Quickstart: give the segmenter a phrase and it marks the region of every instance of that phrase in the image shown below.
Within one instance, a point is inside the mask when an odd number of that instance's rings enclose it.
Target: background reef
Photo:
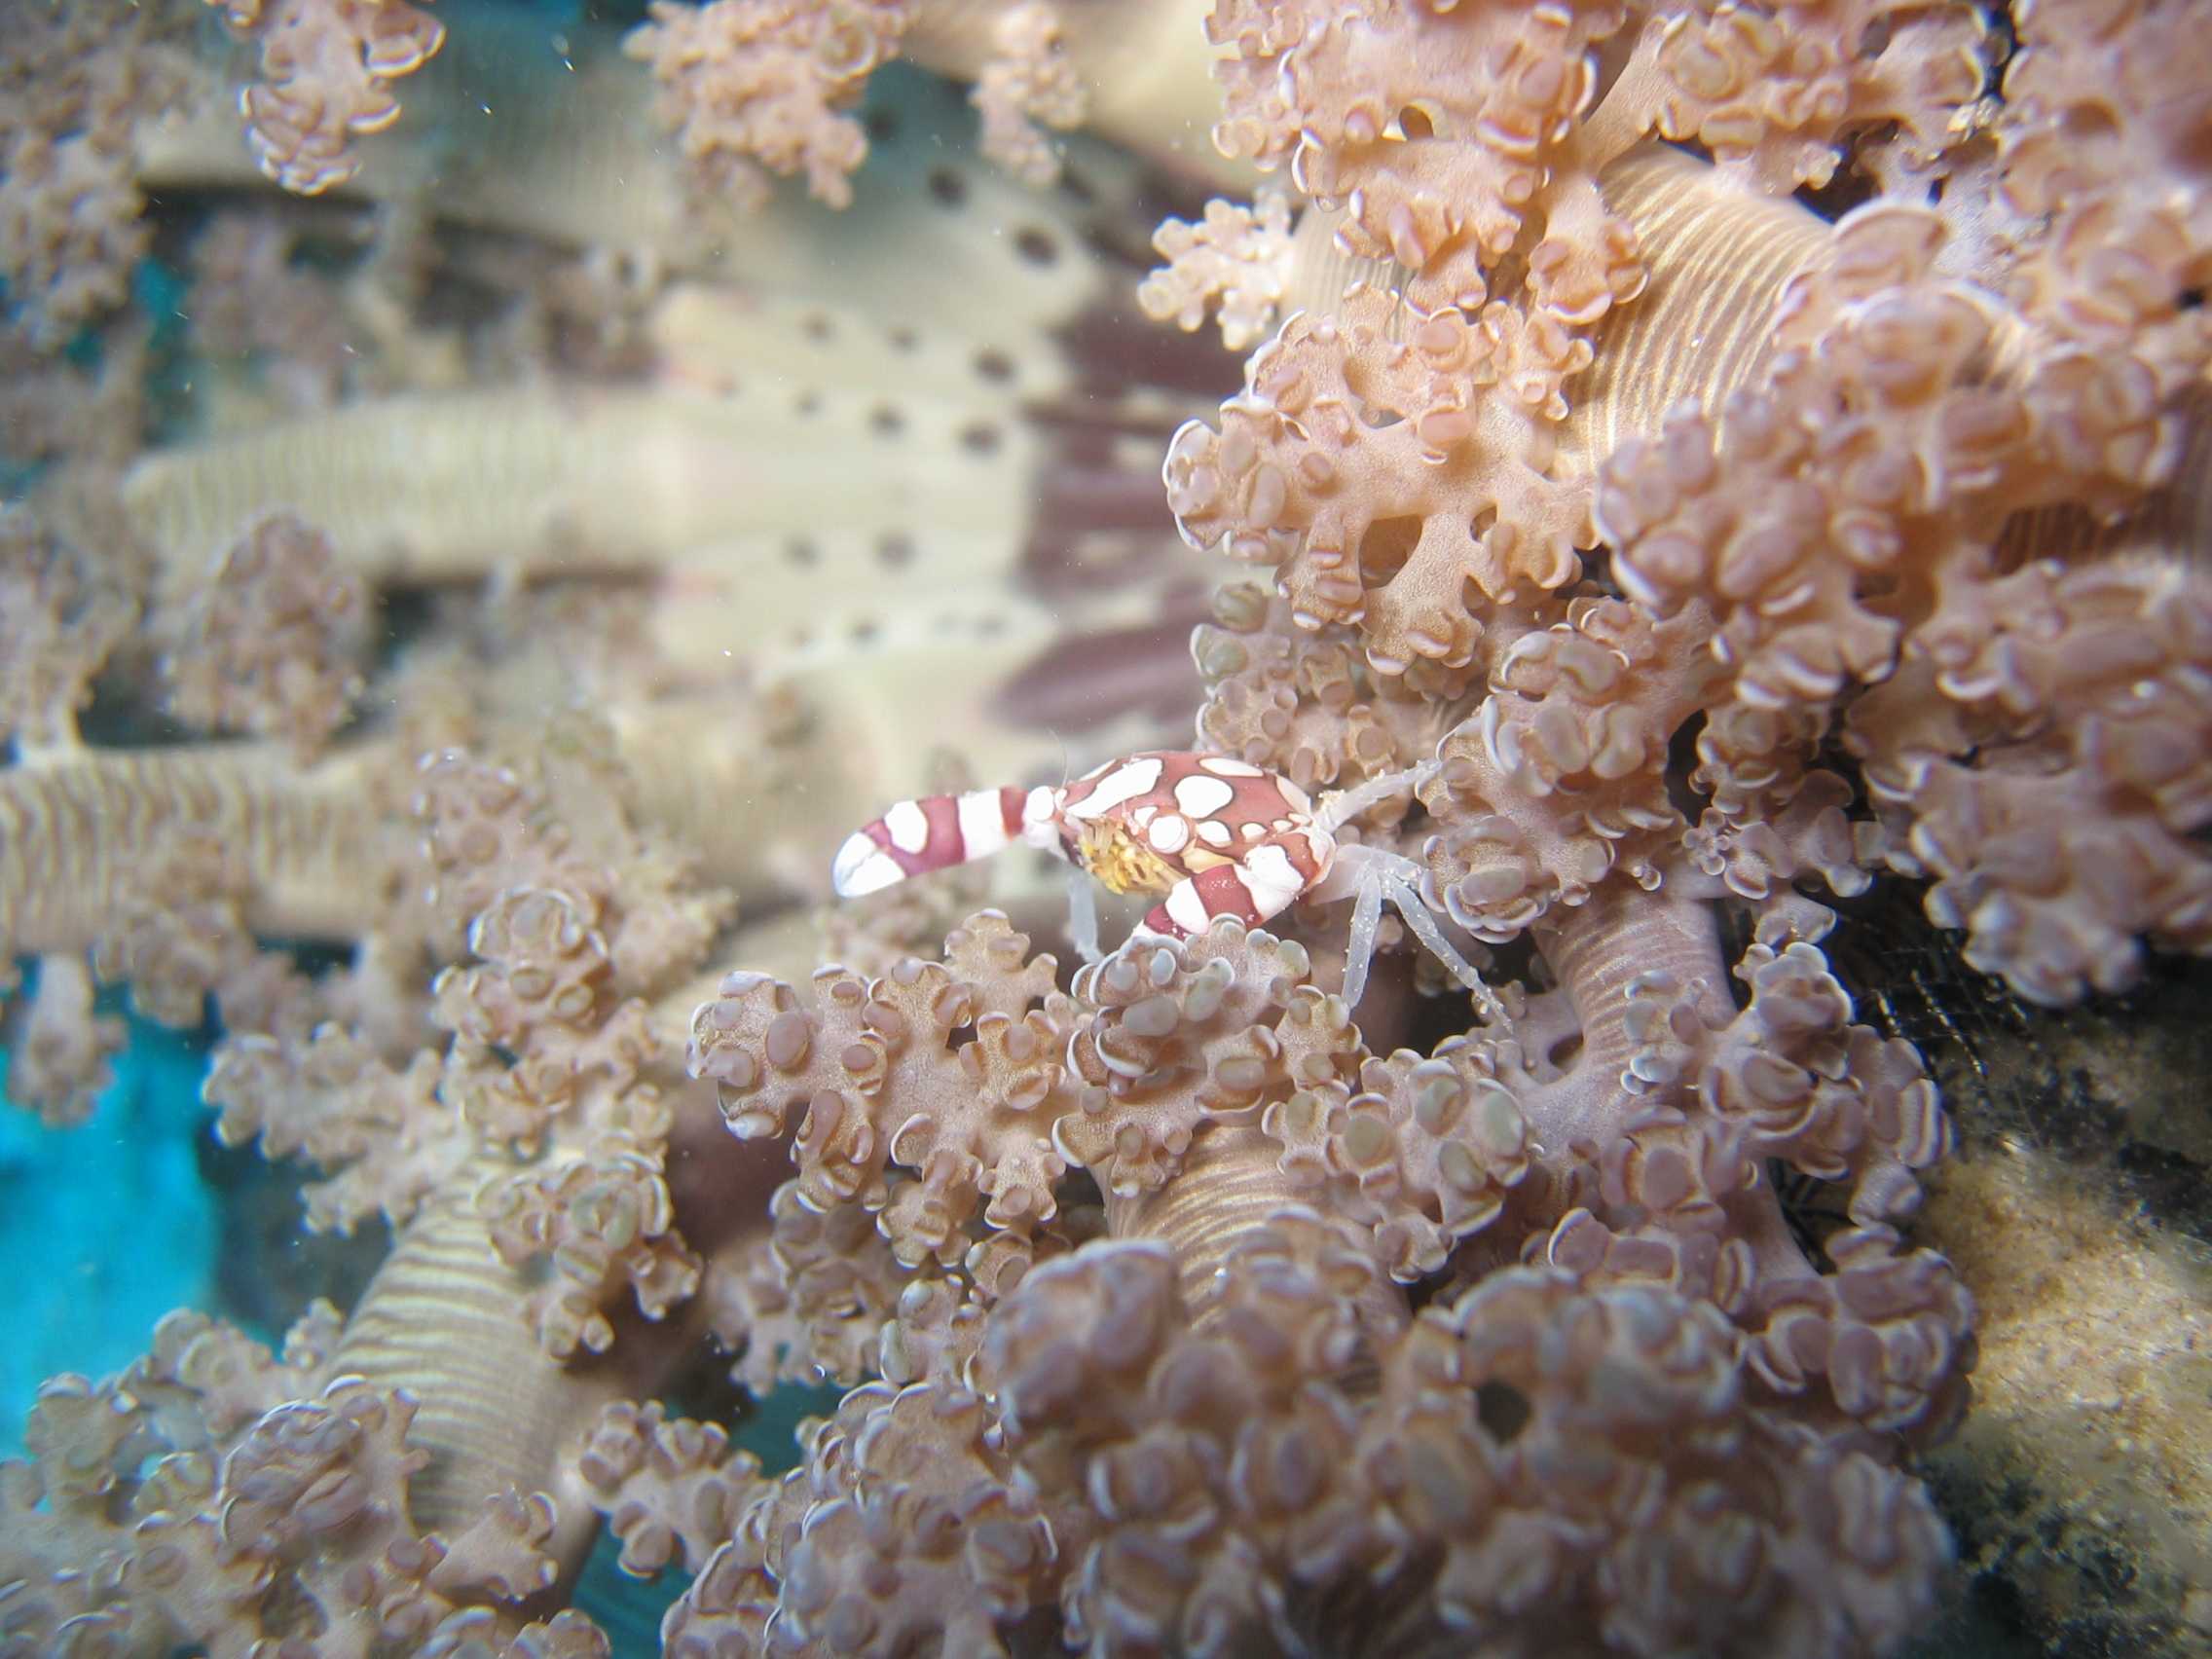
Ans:
[[[0,29],[0,891],[8,1460],[0,1465],[0,1654],[1102,1653],[2189,1653],[2212,1641],[2212,1147],[2203,958],[2212,947],[2212,18],[2196,4],[1442,4],[1429,0],[735,0],[616,8],[393,0],[10,0]],[[1137,750],[1193,746],[1329,794],[1384,778],[1337,836],[1394,907],[1321,902],[1083,962],[1056,868],[1026,851],[830,906],[830,854],[895,799],[981,785],[1055,783]],[[1426,930],[1483,971],[1472,999],[1418,942]],[[1105,904],[1111,945],[1145,903]]]

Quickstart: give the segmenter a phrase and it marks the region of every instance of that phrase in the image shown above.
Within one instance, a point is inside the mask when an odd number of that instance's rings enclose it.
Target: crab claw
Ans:
[[[851,898],[874,893],[903,880],[907,872],[866,830],[852,833],[839,849],[832,866],[832,880],[835,893],[841,898]]]
[[[927,796],[899,802],[847,838],[832,864],[832,880],[838,897],[849,898],[873,893],[912,875],[942,869],[988,856],[1002,850],[1024,831],[1026,806],[1032,792],[1010,787]]]

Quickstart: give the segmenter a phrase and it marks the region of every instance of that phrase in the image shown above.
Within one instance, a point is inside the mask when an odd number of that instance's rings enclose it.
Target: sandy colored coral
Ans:
[[[2048,560],[2012,571],[1998,563],[2006,520],[2023,507],[2157,484],[2174,462],[2159,389],[2173,337],[2151,333],[2151,356],[2088,359],[2069,343],[2046,344],[2040,312],[2013,314],[1989,291],[1938,275],[1944,225],[1927,208],[1882,202],[1855,211],[1838,228],[1833,264],[1788,295],[1768,388],[1731,401],[1716,432],[1707,416],[1680,411],[1658,439],[1628,444],[1605,466],[1599,524],[1621,545],[1617,568],[1634,597],[1666,610],[1699,598],[1718,610],[1719,657],[1734,673],[1726,736],[1701,739],[1706,778],[1734,802],[1758,791],[1786,806],[1806,743],[1853,682],[1877,683],[1851,711],[1849,730],[1890,834],[1882,851],[1896,868],[1941,877],[1930,913],[1973,933],[1972,958],[2043,1002],[2122,984],[2135,971],[2138,933],[2202,949],[2204,861],[2182,838],[2196,822],[2189,755],[2201,713],[2166,665],[2203,659],[2202,605],[2184,571],[2119,556],[2071,571]],[[2037,805],[2069,773],[2068,797],[2096,806],[2061,822]],[[2070,748],[2095,732],[2094,759]],[[1865,411],[1839,429],[1837,406]],[[2001,378],[1982,365],[2014,357]]]
[[[365,643],[367,597],[358,575],[334,568],[328,542],[297,517],[276,515],[254,524],[216,558],[200,586],[173,604],[170,644],[163,662],[171,712],[194,726],[285,740],[304,756],[312,757],[346,720],[363,685],[360,664]]]
[[[73,736],[76,717],[92,696],[92,683],[110,654],[131,629],[138,612],[136,596],[108,570],[43,527],[28,507],[15,503],[0,511],[0,732],[13,739],[18,754]]]
[[[465,1159],[470,1142],[459,1114],[438,1096],[439,1068],[434,1054],[421,1053],[403,1070],[393,1068],[357,1037],[335,1025],[324,1025],[304,1045],[253,1033],[232,1037],[217,1056],[203,1087],[203,1097],[219,1112],[215,1132],[228,1145],[255,1139],[269,1158],[303,1156],[342,1173],[305,1189],[305,1220],[311,1229],[348,1231],[374,1213],[401,1223]]]
[[[354,138],[383,131],[397,119],[402,109],[389,84],[414,73],[437,55],[445,41],[445,27],[425,11],[403,0],[206,0],[223,7],[228,26],[258,41],[261,78],[243,89],[239,102],[249,143],[262,172],[287,190],[313,197],[350,181],[362,164],[350,145]]]
[[[1684,81],[1721,103],[1737,88],[1770,95],[1766,65],[1799,30],[1821,31],[1787,70],[1821,83],[1827,51],[1839,92],[1772,92],[1759,114],[1708,112],[1740,157],[1761,147],[1768,123],[1795,158],[1747,181],[1776,192],[1833,169],[1841,135],[1907,114],[1928,156],[1947,142],[1979,90],[1971,15],[1951,8],[1898,25],[1884,56],[1858,16],[1791,12],[1789,24],[1747,7],[1704,18],[1668,8],[1217,6],[1209,29],[1232,53],[1220,69],[1230,107],[1216,142],[1289,173],[1318,208],[1345,208],[1336,239],[1348,254],[1405,268],[1386,300],[1356,288],[1328,307],[1330,320],[1298,319],[1252,360],[1245,393],[1225,407],[1219,430],[1188,426],[1170,454],[1170,500],[1193,540],[1280,567],[1303,625],[1356,623],[1378,667],[1393,673],[1421,658],[1465,664],[1491,618],[1465,582],[1494,604],[1521,605],[1524,584],[1557,588],[1576,573],[1575,549],[1591,545],[1588,474],[1562,437],[1577,385],[1594,360],[1593,333],[1619,337],[1610,313],[1639,300],[1650,276],[1635,221],[1609,204],[1604,169],[1648,130],[1682,127]],[[1709,38],[1767,55],[1748,68],[1699,43]]]
[[[1287,291],[1291,266],[1290,201],[1281,191],[1267,191],[1248,208],[1217,198],[1207,203],[1202,220],[1194,223],[1168,218],[1154,235],[1154,248],[1169,262],[1149,274],[1138,289],[1138,301],[1148,315],[1193,332],[1202,325],[1209,311],[1217,313],[1224,347],[1244,351],[1269,335]]]
[[[1100,1243],[1036,1273],[995,1328],[988,1356],[1012,1451],[1050,1466],[1065,1458],[1084,1474],[1092,1511],[1072,1529],[1085,1547],[1069,1567],[1069,1633],[1094,1651],[1121,1652],[1261,1637],[1298,1577],[1340,1568],[1371,1554],[1361,1493],[1346,1463],[1353,1418],[1325,1383],[1361,1359],[1361,1333],[1336,1275],[1373,1272],[1357,1255],[1319,1249],[1302,1262],[1294,1235],[1318,1220],[1290,1213],[1248,1243],[1251,1270],[1225,1278],[1221,1303],[1204,1334],[1183,1328],[1172,1255],[1155,1244]],[[1237,1477],[1220,1484],[1213,1470],[1234,1466]]]
[[[911,1642],[935,1639],[947,1650],[994,1657],[1008,1652],[992,1633],[994,1624],[1018,1614],[1049,1581],[1058,1543],[1036,1496],[1014,1480],[1007,1457],[990,1437],[991,1415],[983,1400],[963,1390],[923,1383],[894,1393],[881,1383],[859,1391],[839,1414],[865,1409],[840,1462],[843,1478],[819,1495],[786,1548],[784,1569],[792,1591],[779,1617],[795,1639],[893,1652]]]
[[[1661,623],[1613,599],[1584,598],[1572,602],[1565,621],[1522,636],[1492,670],[1493,693],[1436,747],[1440,767],[1420,792],[1439,827],[1423,842],[1424,897],[1476,938],[1499,943],[1516,937],[1558,905],[1580,905],[1609,877],[1652,889],[1683,828],[1664,783],[1672,734],[1714,677],[1703,658],[1701,618],[1690,611]]]
[[[1699,142],[1724,166],[1742,168],[1767,190],[1825,185],[1844,157],[1846,136],[1895,122],[1910,147],[1908,163],[1924,168],[1966,126],[1965,114],[1979,95],[1993,55],[1981,17],[1963,5],[1921,8],[1865,3],[1779,6],[1729,5],[1689,10],[1663,22],[1655,62],[1667,85],[1658,126],[1665,137]]]
[[[1004,1654],[993,1626],[1016,1612],[1048,1576],[1055,1554],[1054,1532],[1031,1496],[1013,1484],[1006,1456],[993,1443],[989,1407],[973,1393],[927,1383],[896,1390],[879,1382],[852,1391],[830,1419],[811,1419],[799,1429],[815,1466],[793,1470],[754,1503],[663,1625],[664,1653],[688,1656],[754,1649],[774,1618],[780,1638],[868,1651],[898,1651],[903,1643],[940,1640],[948,1651]],[[799,1587],[787,1610],[776,1607],[776,1580],[787,1576]]]
[[[303,251],[301,235],[278,214],[239,210],[217,215],[202,232],[192,250],[194,317],[203,350],[212,358],[254,359],[265,385],[273,381],[283,405],[300,411],[335,405],[362,364],[357,334],[342,301],[343,289],[328,274],[300,269],[294,257]]]
[[[551,1584],[555,1566],[541,1548],[553,1529],[553,1505],[543,1493],[496,1495],[455,1533],[420,1532],[408,1517],[408,1485],[428,1459],[409,1439],[414,1401],[331,1370],[336,1315],[324,1305],[294,1332],[281,1362],[233,1329],[175,1314],[157,1331],[154,1351],[129,1373],[98,1384],[67,1375],[47,1385],[25,1436],[30,1460],[0,1463],[0,1489],[10,1523],[0,1551],[14,1586],[7,1635],[25,1651],[146,1650],[184,1642],[221,1653],[311,1642],[318,1651],[367,1655],[378,1641],[439,1642],[465,1609],[516,1603]],[[589,1621],[564,1614],[572,1633]]]
[[[731,1454],[726,1433],[718,1425],[682,1419],[670,1421],[657,1402],[642,1408],[630,1402],[611,1402],[603,1413],[579,1460],[579,1470],[623,1546],[620,1563],[624,1570],[641,1577],[655,1574],[680,1557],[687,1570],[698,1572],[709,1554],[726,1538],[758,1481],[756,1460],[744,1453]]]
[[[1509,1650],[1533,1651],[1561,1640],[1564,1611],[1606,1647],[1647,1650],[1680,1644],[1708,1653],[1883,1651],[1895,1646],[1931,1612],[1930,1573],[1947,1552],[1942,1530],[1920,1488],[1860,1453],[1841,1450],[1751,1407],[1725,1321],[1711,1306],[1657,1287],[1586,1288],[1560,1272],[1521,1268],[1497,1273],[1449,1307],[1425,1312],[1382,1389],[1407,1401],[1408,1417],[1362,1449],[1363,1471],[1385,1500],[1384,1534],[1398,1550],[1442,1542],[1439,1602],[1454,1625],[1484,1632]],[[1447,1380],[1459,1387],[1501,1389],[1526,1419],[1502,1441],[1472,1406],[1437,1389]]]
[[[59,140],[34,129],[12,134],[4,161],[5,181],[0,181],[0,270],[6,273],[12,294],[18,290],[38,296],[33,337],[48,347],[64,343],[72,329],[120,306],[127,297],[129,273],[147,249],[151,234],[138,220],[143,203],[135,189],[129,158],[118,144],[84,133]]]
[[[1191,541],[1275,568],[1301,626],[1359,622],[1370,637],[1369,660],[1384,673],[1402,673],[1419,658],[1458,668],[1474,657],[1491,603],[1507,604],[1567,583],[1580,570],[1574,549],[1591,538],[1583,494],[1530,463],[1533,434],[1567,412],[1558,385],[1589,362],[1588,344],[1499,305],[1472,318],[1450,309],[1394,338],[1395,297],[1365,285],[1346,295],[1334,317],[1295,316],[1247,364],[1245,392],[1224,408],[1220,433],[1194,423],[1179,433],[1166,462],[1170,505]]]
[[[1419,307],[1480,307],[1489,291],[1483,273],[1513,247],[1535,199],[1560,171],[1567,184],[1552,214],[1609,244],[1615,267],[1594,292],[1576,292],[1563,313],[1586,322],[1641,287],[1632,234],[1586,213],[1596,192],[1587,178],[1574,179],[1571,136],[1598,91],[1594,48],[1623,27],[1626,8],[1263,5],[1237,2],[1216,6],[1208,32],[1235,52],[1221,72],[1228,107],[1215,140],[1227,153],[1252,155],[1265,168],[1287,165],[1300,189],[1319,201],[1354,203],[1344,233],[1356,253],[1388,254],[1419,274],[1410,295]],[[1556,229],[1551,246],[1567,251]]]
[[[125,1046],[126,1030],[121,1018],[94,1012],[94,985],[83,959],[55,955],[41,959],[36,989],[27,1008],[8,1027],[10,1057],[6,1080],[9,1099],[36,1111],[51,1125],[77,1124],[90,1117],[98,1096],[114,1079],[111,1058]]]
[[[1069,1042],[1069,1061],[1086,1086],[1075,1110],[1055,1125],[1054,1138],[1074,1161],[1091,1169],[1107,1193],[1126,1196],[1172,1180],[1195,1135],[1209,1127],[1256,1122],[1270,1099],[1290,1088],[1325,1086],[1350,1073],[1360,1058],[1359,1039],[1340,1002],[1333,1007],[1308,979],[1311,964],[1306,948],[1261,930],[1244,931],[1232,917],[1182,946],[1141,939],[1079,975],[1074,992],[1083,1013]]]
[[[1033,1266],[1002,1305],[975,1307],[982,1343],[952,1335],[964,1298],[927,1275],[907,1283],[883,1363],[947,1387],[955,1374],[930,1355],[949,1339],[964,1378],[997,1379],[1014,1456],[1100,1458],[1088,1483],[1102,1510],[1065,1536],[1097,1532],[1086,1559],[1063,1563],[1073,1632],[1107,1650],[1241,1629],[1292,1640],[1280,1609],[1298,1577],[1423,1559],[1417,1539],[1367,1514],[1376,1493],[1354,1482],[1324,1501],[1311,1437],[1337,1435],[1349,1468],[1366,1397],[1281,1396],[1287,1420],[1263,1429],[1253,1389],[1289,1389],[1301,1374],[1274,1361],[1264,1383],[1238,1382],[1215,1350],[1246,1295],[1271,1309],[1249,1331],[1295,1329],[1268,1287],[1326,1261],[1348,1279],[1308,1303],[1327,1367],[1388,1351],[1395,1329],[1384,1273],[1418,1281],[1487,1225],[1559,1217],[1526,1247],[1600,1298],[1658,1297],[1708,1331],[1724,1424],[1709,1456],[1727,1460],[1745,1447],[1832,1485],[1832,1520],[1766,1517],[1758,1526],[1858,1527],[1861,1512],[1901,1529],[1901,1555],[1865,1558],[1866,1581],[1830,1602],[1813,1580],[1761,1580],[1820,1651],[1889,1645],[1922,1606],[1942,1544],[1923,1495],[1866,1453],[1882,1434],[1937,1438],[1953,1419],[1970,1352],[1971,1305],[1938,1256],[1902,1249],[1889,1224],[1918,1199],[1911,1172],[1941,1155],[1946,1131],[1909,1051],[1846,1024],[1851,1011],[1805,933],[1819,922],[1788,912],[1743,964],[1754,1001],[1732,1024],[1694,995],[1672,1038],[1642,1011],[1667,1007],[1665,978],[1624,979],[1606,947],[1567,943],[1558,957],[1572,978],[1592,1051],[1567,1067],[1525,1056],[1510,1035],[1448,1040],[1434,1054],[1365,1058],[1357,1030],[1308,984],[1305,952],[1226,922],[1183,950],[1142,940],[1075,979],[1070,1065],[1097,1100],[1061,1121],[1055,1139],[1097,1171],[1118,1235],[1161,1228],[1212,1266],[1200,1278],[1224,1304],[1182,1309],[1175,1253],[1125,1241]],[[758,1036],[750,980],[702,1012],[693,1063],[732,1074],[738,1105],[824,1095],[803,1069],[829,1033],[764,984]],[[1826,1242],[1833,1280],[1797,1255],[1760,1174],[1769,1156],[1856,1188],[1857,1231]],[[1199,1346],[1154,1373],[1176,1399],[1234,1403],[1216,1427],[1132,1403],[1118,1427],[1101,1420],[1063,1441],[1054,1412],[1109,1412],[1099,1381],[1180,1340]],[[1215,1220],[1179,1196],[1228,1177],[1255,1183],[1277,1164],[1319,1215],[1254,1231],[1240,1196]],[[919,964],[868,988],[832,975],[823,1004],[837,1008],[849,984],[859,1031],[844,1063],[860,1077],[893,1008],[868,1015],[869,999],[926,978]],[[830,1212],[849,1242],[824,1263],[846,1284],[872,1241],[858,1204]],[[1204,1470],[1252,1460],[1294,1489],[1241,1488],[1230,1512]],[[1450,1568],[1413,1604],[1447,1622],[1474,1615]],[[1162,1570],[1156,1527],[1176,1516],[1185,1556],[1166,1580],[1127,1576]],[[1378,1470],[1398,1469],[1398,1417],[1373,1417]],[[1208,1449],[1208,1438],[1280,1433],[1280,1451]],[[752,1596],[799,1567],[756,1554]],[[1051,1356],[1051,1343],[1106,1343],[1113,1357]],[[1683,962],[1715,960],[1681,911]],[[712,1572],[693,1601],[737,1605]],[[817,1591],[793,1579],[778,1605],[801,1608]],[[905,1176],[886,1180],[887,1227]],[[868,1318],[886,1320],[890,1297],[877,1289]],[[1609,979],[1630,994],[1611,1003],[1596,987]]]
[[[666,1074],[666,1032],[631,990],[656,990],[686,968],[728,908],[726,897],[699,888],[606,799],[569,823],[549,816],[547,799],[570,765],[604,780],[598,761],[553,749],[540,758],[552,790],[453,753],[427,758],[418,804],[429,827],[423,857],[450,904],[472,906],[464,961],[448,966],[433,982],[429,1021],[451,1039],[399,1064],[360,1029],[312,1017],[313,999],[270,1031],[234,1030],[221,1046],[203,1092],[222,1112],[217,1131],[233,1144],[257,1135],[269,1156],[302,1156],[337,1173],[307,1188],[309,1225],[347,1230],[375,1210],[403,1223],[430,1197],[465,1180],[476,1185],[489,1246],[506,1263],[544,1269],[526,1303],[547,1351],[604,1350],[614,1337],[603,1305],[619,1288],[655,1320],[695,1292],[703,1266],[676,1230],[663,1165],[681,1082]],[[592,847],[633,862],[617,867],[589,856]]]
[[[1467,702],[1463,676],[1422,667],[1404,676],[1378,675],[1364,662],[1351,630],[1334,627],[1310,633],[1289,626],[1284,605],[1250,584],[1228,584],[1214,595],[1214,620],[1196,631],[1191,647],[1207,692],[1197,720],[1199,738],[1210,747],[1284,776],[1309,793],[1411,768],[1429,756]],[[1403,816],[1408,800],[1402,795],[1380,801],[1363,816],[1363,823],[1393,821]]]
[[[10,316],[0,334],[20,334],[41,353],[58,352],[84,327],[101,320],[127,301],[134,268],[152,245],[132,159],[135,129],[182,98],[188,74],[178,36],[189,33],[188,16],[178,7],[129,4],[128,0],[86,0],[82,5],[18,8],[0,48],[0,277],[7,285]]]
[[[481,1198],[494,1246],[511,1267],[547,1263],[547,1278],[530,1302],[546,1351],[563,1358],[580,1348],[602,1352],[615,1340],[612,1324],[600,1308],[611,1286],[627,1284],[642,1314],[656,1321],[693,1294],[699,1281],[700,1263],[674,1233],[674,1208],[656,1153],[613,1143],[549,1171],[506,1176],[486,1187]]]
[[[2163,948],[2200,953],[2212,945],[2212,868],[2195,836],[2212,809],[2203,760],[2212,732],[2198,666],[2212,654],[2212,594],[2199,573],[2155,561],[2119,561],[2081,571],[2040,563],[1969,593],[1930,621],[1919,652],[1852,713],[1853,742],[1868,755],[1868,783],[1899,844],[1890,862],[1936,878],[1927,903],[1936,921],[1970,931],[1969,959],[2044,1003],[2129,984],[2141,971],[2140,936]],[[2054,788],[2083,809],[2056,820],[2045,808]]]
[[[1364,1060],[1355,1086],[1303,1089],[1271,1108],[1262,1125],[1282,1145],[1284,1170],[1319,1189],[1330,1213],[1374,1227],[1376,1256],[1398,1280],[1412,1282],[1442,1268],[1452,1247],[1491,1225],[1530,1167],[1528,1125],[1518,1103],[1498,1073],[1498,1057],[1479,1039],[1452,1038],[1426,1058],[1409,1050]]]
[[[1049,1136],[1069,1096],[1061,1060],[1066,1004],[1051,987],[1051,958],[1027,958],[1027,940],[988,910],[950,935],[943,966],[909,959],[871,982],[843,970],[827,970],[816,979],[814,1012],[801,1008],[789,987],[756,975],[734,974],[693,1018],[689,1064],[720,1087],[724,1113],[741,1136],[780,1135],[794,1130],[802,1200],[819,1210],[853,1200],[879,1211],[897,1253],[909,1263],[966,1251],[963,1224],[979,1211],[992,1226],[1025,1231],[1055,1214],[1051,1187],[1067,1166]],[[893,1192],[885,1173],[892,1162],[915,1170],[921,1179]]]
[[[982,152],[1031,186],[1050,185],[1059,177],[1061,163],[1042,129],[1066,129],[1082,126],[1087,110],[1086,91],[1066,54],[1061,21],[1049,0],[1019,0],[1002,13],[993,27],[993,56],[983,65],[971,97],[982,117]]]
[[[703,197],[756,209],[767,201],[771,177],[804,174],[810,193],[836,207],[852,200],[847,177],[866,156],[866,135],[848,110],[873,69],[894,56],[910,18],[906,0],[863,0],[851,7],[814,0],[710,0],[703,6],[654,0],[649,18],[626,39],[624,51],[647,63],[660,86],[655,115],[676,138]]]

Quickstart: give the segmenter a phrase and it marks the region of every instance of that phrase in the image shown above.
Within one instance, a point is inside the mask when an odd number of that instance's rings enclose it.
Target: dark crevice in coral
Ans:
[[[1854,927],[1838,932],[1837,971],[1862,993],[1862,1016],[1919,1046],[1941,1088],[1963,1142],[1989,1144],[2009,1135],[2066,1164],[2108,1171],[2118,1202],[2202,1244],[2212,1244],[2212,1180],[2194,1149],[2212,1138],[2212,1115],[2199,1080],[2212,1073],[2212,1029],[2201,1014],[2212,994],[2212,966],[2158,956],[2150,958],[2141,982],[2125,996],[2095,999],[2069,1011],[2044,1011],[2025,1006],[1958,957],[1955,937],[1932,926],[1918,910],[1914,892],[1894,890],[1854,910]]]

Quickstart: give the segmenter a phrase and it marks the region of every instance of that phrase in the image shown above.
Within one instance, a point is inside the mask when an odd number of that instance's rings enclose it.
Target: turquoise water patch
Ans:
[[[197,1093],[207,1061],[203,1041],[131,1018],[128,1046],[115,1059],[116,1076],[89,1121],[73,1128],[50,1128],[12,1102],[0,1110],[0,1456],[19,1454],[23,1417],[44,1379],[65,1370],[99,1378],[121,1370],[145,1351],[154,1323],[175,1307],[207,1303],[218,1240],[217,1204],[199,1173],[197,1151],[208,1116]]]

